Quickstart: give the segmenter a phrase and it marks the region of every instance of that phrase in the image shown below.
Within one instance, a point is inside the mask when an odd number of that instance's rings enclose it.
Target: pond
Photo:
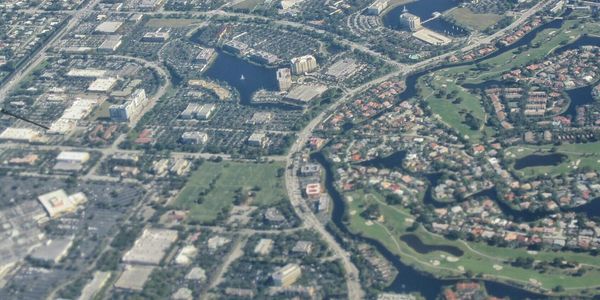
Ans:
[[[395,170],[400,168],[401,170],[403,161],[406,156],[406,151],[402,150],[391,154],[387,156],[364,161],[360,163],[361,166],[381,168],[391,169]]]
[[[237,90],[240,96],[241,103],[247,105],[251,104],[252,95],[257,91],[261,89],[272,91],[278,91],[278,86],[276,76],[276,69],[259,66],[248,62],[242,59],[222,51],[219,51],[215,60],[204,74],[208,77],[217,80],[225,82]]]
[[[425,254],[436,251],[440,251],[445,252],[453,256],[458,257],[462,256],[465,253],[459,248],[454,246],[446,245],[428,245],[422,242],[418,236],[414,234],[405,234],[400,237],[400,239],[417,252],[421,254]]]
[[[566,116],[570,116],[572,120],[575,120],[576,116],[577,107],[582,105],[589,104],[593,103],[595,100],[592,95],[593,85],[588,85],[590,86],[586,86],[565,91],[570,99],[569,105],[567,110],[562,114]]]
[[[531,167],[548,166],[556,166],[560,164],[565,161],[568,157],[567,155],[559,153],[554,153],[552,154],[533,154],[525,156],[516,160],[514,166],[515,169],[518,170]]]
[[[432,275],[420,271],[402,262],[398,256],[390,251],[380,242],[374,239],[364,237],[351,232],[343,221],[343,217],[346,209],[342,194],[338,192],[334,185],[333,167],[331,163],[327,160],[322,152],[318,152],[311,154],[311,159],[315,160],[323,166],[325,173],[325,187],[333,201],[332,221],[343,235],[335,234],[335,238],[339,241],[347,237],[370,244],[389,261],[390,261],[399,272],[398,275],[386,291],[391,292],[403,293],[418,292],[426,299],[435,299],[445,286],[451,285],[456,283],[460,280],[452,279],[439,279]],[[533,293],[523,289],[502,283],[499,283],[487,280],[483,280],[487,291],[490,295],[498,297],[509,297],[512,299],[545,299],[543,295]]]

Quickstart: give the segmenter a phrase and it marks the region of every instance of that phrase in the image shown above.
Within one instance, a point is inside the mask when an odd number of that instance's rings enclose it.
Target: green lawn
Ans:
[[[232,8],[237,9],[244,9],[252,11],[253,10],[258,6],[264,4],[265,1],[263,0],[246,0],[242,1],[233,5]]]
[[[459,24],[473,30],[484,30],[493,25],[497,23],[503,17],[500,15],[491,13],[481,14],[476,13],[472,12],[469,8],[460,8],[460,7],[452,10],[445,15],[449,17]]]
[[[219,212],[228,207],[232,204],[236,195],[235,191],[241,188],[244,192],[258,188],[255,198],[249,204],[258,206],[275,204],[286,198],[286,192],[283,177],[277,177],[278,169],[285,167],[280,163],[260,163],[222,162],[218,163],[206,161],[195,171],[191,175],[186,184],[176,199],[175,206],[181,209],[190,209],[190,220],[201,222],[210,222],[215,220]],[[207,191],[200,203],[196,203],[202,191]],[[213,189],[209,188],[213,181]]]
[[[518,159],[534,153],[541,154],[547,154],[552,153],[552,149],[557,153],[565,154],[569,157],[563,162],[555,166],[546,166],[530,167],[519,170],[514,170],[517,175],[523,178],[531,177],[544,174],[557,175],[568,173],[585,167],[600,171],[600,142],[580,144],[565,144],[554,147],[549,145],[543,146],[528,145],[526,146],[517,146],[506,149],[505,156],[511,159]]]
[[[472,94],[455,83],[452,79],[434,74],[433,81],[431,86],[427,85],[424,78],[419,80],[418,85],[421,90],[421,96],[426,100],[432,111],[441,117],[442,121],[459,132],[462,136],[468,136],[471,141],[475,142],[479,142],[483,137],[485,131],[490,137],[495,133],[494,129],[485,126],[486,114],[481,103],[480,97]],[[471,129],[464,121],[466,113],[470,113],[482,122],[482,127],[478,130]],[[454,91],[457,91],[457,96],[450,99],[436,96],[436,91],[443,90],[448,94]],[[459,97],[463,100],[459,103],[453,103],[454,100]]]
[[[549,291],[558,285],[565,287],[568,293],[577,293],[581,290],[593,286],[600,285],[597,279],[600,274],[600,260],[595,257],[585,254],[569,252],[549,252],[529,253],[524,249],[498,248],[479,243],[448,240],[438,235],[431,233],[420,227],[414,232],[425,244],[436,245],[448,245],[460,248],[465,254],[455,260],[448,259],[448,253],[437,251],[426,254],[419,254],[398,238],[406,233],[413,217],[403,207],[385,205],[380,195],[374,194],[365,195],[359,191],[348,195],[353,199],[347,206],[350,213],[350,228],[353,232],[379,240],[391,251],[399,255],[404,262],[427,272],[443,277],[452,277],[459,276],[466,271],[470,271],[474,274],[481,274],[485,277],[503,281],[509,281],[527,285],[531,282],[539,282],[543,290]],[[551,261],[558,257],[590,265],[592,269],[588,271],[582,276],[573,276],[559,269],[549,268],[547,272],[541,273],[535,270],[514,267],[507,261],[518,257],[531,257],[537,260]],[[369,203],[378,203],[384,218],[384,222],[370,222],[362,218],[360,214]]]

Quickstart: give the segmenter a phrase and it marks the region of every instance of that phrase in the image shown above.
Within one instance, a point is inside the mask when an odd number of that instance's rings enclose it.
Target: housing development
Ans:
[[[4,0],[0,6],[0,299],[513,299],[595,299],[600,297],[600,0],[126,0]]]

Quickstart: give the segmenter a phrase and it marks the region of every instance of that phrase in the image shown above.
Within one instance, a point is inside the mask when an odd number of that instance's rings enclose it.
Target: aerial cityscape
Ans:
[[[0,299],[375,299],[379,300],[530,299],[600,299],[600,0],[1,0],[0,15]]]

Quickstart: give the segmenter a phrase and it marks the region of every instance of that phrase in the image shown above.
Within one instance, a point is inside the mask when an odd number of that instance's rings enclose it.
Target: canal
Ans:
[[[311,158],[321,164],[325,172],[325,187],[333,201],[332,221],[341,232],[346,236],[358,241],[367,243],[371,245],[389,261],[390,261],[399,272],[398,275],[386,291],[391,292],[403,293],[418,292],[426,299],[431,300],[435,299],[445,286],[451,285],[460,281],[456,279],[439,279],[430,274],[425,273],[405,264],[401,261],[399,256],[391,252],[380,242],[374,239],[368,238],[351,232],[343,221],[345,212],[345,203],[343,197],[335,187],[335,182],[331,163],[327,160],[322,152],[311,153]],[[496,297],[509,297],[512,299],[542,299],[547,298],[542,295],[534,293],[506,284],[486,280],[482,280],[489,294]],[[339,240],[343,238],[339,236],[335,237]],[[456,249],[446,249],[452,251]]]

